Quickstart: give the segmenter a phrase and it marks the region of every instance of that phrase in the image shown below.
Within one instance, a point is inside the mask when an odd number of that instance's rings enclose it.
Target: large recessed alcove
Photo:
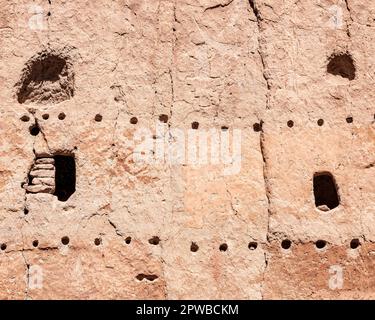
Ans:
[[[354,80],[356,75],[356,70],[353,58],[352,57],[349,53],[339,53],[337,54],[333,54],[329,59],[329,61],[327,67],[327,71],[328,73],[336,76],[340,76],[344,78],[346,78],[350,80]]]
[[[24,104],[34,103],[39,104],[55,104],[69,99],[74,96],[74,75],[72,65],[69,58],[65,54],[50,50],[44,50],[31,58],[26,64],[23,70],[19,81],[16,85],[16,89],[17,99],[19,103]]]

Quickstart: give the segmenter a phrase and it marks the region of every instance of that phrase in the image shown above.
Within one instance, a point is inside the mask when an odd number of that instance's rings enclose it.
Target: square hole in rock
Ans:
[[[75,160],[74,156],[60,155],[56,155],[58,156],[54,156],[56,173],[55,174],[55,196],[57,196],[59,201],[67,201],[70,197],[75,191],[76,185],[76,169]]]
[[[313,184],[314,190],[315,204],[318,209],[322,211],[329,211],[339,206],[340,202],[336,183],[334,178],[332,174],[328,173],[317,173],[314,175]]]

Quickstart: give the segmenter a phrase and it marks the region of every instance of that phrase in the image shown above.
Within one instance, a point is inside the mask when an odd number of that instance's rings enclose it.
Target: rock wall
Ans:
[[[375,181],[374,177],[375,125],[375,3],[362,0],[155,0],[74,0],[1,0],[0,25],[0,112],[0,299],[246,299],[375,298]]]

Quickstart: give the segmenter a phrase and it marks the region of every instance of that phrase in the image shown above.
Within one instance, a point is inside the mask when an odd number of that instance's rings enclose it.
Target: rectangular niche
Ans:
[[[331,173],[324,172],[322,173],[316,173],[314,176],[313,181],[315,204],[318,209],[322,211],[329,211],[339,206],[340,202],[339,196],[338,194],[338,190],[335,179]]]
[[[76,167],[75,160],[74,156],[70,155],[54,155],[55,165],[55,191],[54,195],[57,196],[59,201],[67,201],[70,197],[76,190]]]

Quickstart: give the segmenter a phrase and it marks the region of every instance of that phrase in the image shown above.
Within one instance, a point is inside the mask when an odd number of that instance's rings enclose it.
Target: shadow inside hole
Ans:
[[[48,51],[43,51],[30,59],[23,70],[20,81],[15,85],[18,87],[17,94],[17,99],[20,104],[32,102],[41,104],[56,103],[72,98],[74,94],[74,74],[71,69],[71,65],[66,58],[58,54]]]
[[[314,193],[315,201],[315,205],[319,210],[324,211],[329,211],[339,206],[340,203],[336,183],[333,175],[327,172],[322,173],[317,173],[314,175],[313,182]]]
[[[333,75],[338,76],[349,79],[350,80],[354,80],[356,75],[356,69],[354,63],[354,61],[351,55],[347,53],[341,53],[339,54],[334,54],[329,58],[329,62],[327,66],[327,72]]]
[[[254,122],[253,127],[254,132],[260,132],[262,129],[262,123],[255,123]]]
[[[290,249],[292,244],[290,240],[286,239],[282,241],[281,246],[284,250],[286,250]]]
[[[159,116],[159,121],[163,123],[167,123],[169,118],[168,115],[164,114],[163,114]]]
[[[63,238],[62,236],[61,243],[64,245],[68,245],[70,241],[69,237],[65,236]]]
[[[226,252],[228,249],[228,245],[225,243],[224,243],[220,245],[219,250],[222,252]]]
[[[38,125],[39,124],[35,124],[29,127],[29,131],[32,136],[36,136],[40,133],[40,129]]]
[[[199,123],[197,122],[192,122],[191,126],[193,130],[195,130],[199,129]]]
[[[354,250],[355,249],[356,249],[360,246],[360,242],[359,239],[355,239],[351,240],[350,244],[350,248]]]
[[[153,236],[150,240],[149,238],[149,243],[153,245],[158,245],[160,242],[160,238],[157,236]]]
[[[157,275],[149,274],[138,274],[136,277],[137,280],[140,281],[146,280],[152,282],[158,279],[158,276]]]
[[[317,250],[318,249],[322,249],[326,247],[326,241],[322,240],[318,240],[315,245],[316,245]]]
[[[350,116],[346,118],[346,122],[349,124],[352,124],[354,120],[353,117]]]
[[[198,247],[197,243],[193,242],[192,241],[190,249],[192,253],[193,252],[197,252],[199,249],[199,245]]]
[[[249,250],[256,250],[258,246],[257,242],[250,242],[248,246]]]
[[[30,117],[26,115],[24,115],[19,119],[24,122],[28,122],[30,119]]]
[[[55,164],[55,191],[54,195],[58,197],[58,200],[63,202],[67,201],[70,197],[76,190],[76,169],[75,160],[74,156],[56,155],[58,156],[54,156]]]
[[[130,120],[130,123],[134,125],[138,123],[138,119],[136,117],[132,117]]]

